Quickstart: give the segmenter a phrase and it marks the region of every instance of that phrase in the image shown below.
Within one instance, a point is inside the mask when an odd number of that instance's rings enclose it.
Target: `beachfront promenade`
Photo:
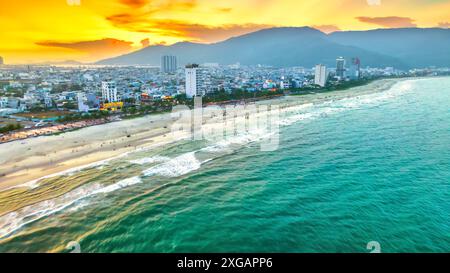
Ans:
[[[112,121],[108,119],[96,119],[94,120],[89,120],[73,122],[64,124],[52,125],[44,127],[28,129],[17,131],[0,136],[0,144],[12,141],[27,139],[27,138],[34,137],[49,135],[60,133],[82,128],[92,126],[103,124]]]

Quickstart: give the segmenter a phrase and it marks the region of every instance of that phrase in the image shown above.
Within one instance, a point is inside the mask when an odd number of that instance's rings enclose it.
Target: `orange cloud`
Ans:
[[[272,26],[267,25],[249,24],[238,25],[236,24],[232,24],[217,26],[211,26],[199,24],[192,24],[180,21],[167,21],[163,20],[152,23],[153,25],[147,31],[151,33],[157,33],[166,36],[186,38],[196,41],[205,42],[215,42],[224,40],[230,37],[241,35],[267,28]]]
[[[216,42],[233,36],[247,33],[269,27],[265,24],[228,24],[224,23],[219,25],[213,23],[207,24],[194,22],[182,16],[177,18],[179,14],[194,14],[197,8],[203,8],[200,4],[200,0],[165,0],[161,1],[149,0],[118,0],[122,3],[130,7],[129,9],[122,9],[120,13],[105,16],[106,20],[111,23],[113,27],[121,29],[126,31],[138,33],[146,33],[160,37],[166,37],[170,40],[185,40],[203,42]],[[227,14],[233,11],[233,8],[221,6],[210,9],[216,13]]]
[[[438,25],[438,27],[443,28],[450,28],[450,22],[440,22]]]
[[[240,35],[248,33],[270,27],[272,25],[256,24],[228,24],[217,26],[211,26],[202,24],[198,24],[175,20],[166,20],[160,19],[156,20],[148,19],[148,17],[143,14],[138,15],[126,13],[122,13],[107,17],[107,19],[116,27],[124,29],[128,31],[155,34],[166,37],[181,38],[181,39],[205,42],[215,42],[223,40],[233,36]]]
[[[418,26],[414,23],[414,20],[408,17],[387,16],[389,17],[356,17],[360,22],[364,22],[365,23],[378,25],[384,27],[393,28],[412,27],[416,27]]]
[[[437,26],[448,27],[450,0],[410,0],[382,1],[382,5],[369,7],[366,0],[243,0],[123,0],[95,1],[81,0],[80,6],[68,5],[66,0],[34,0],[8,1],[0,1],[0,26],[6,26],[0,34],[0,54],[11,63],[24,63],[73,59],[83,61],[93,61],[97,59],[88,56],[102,53],[74,48],[69,41],[93,41],[112,36],[118,40],[133,41],[133,49],[141,48],[141,41],[148,36],[150,46],[164,41],[170,44],[182,41],[214,42],[270,26],[301,26],[308,25],[316,27],[325,32],[335,31],[334,25],[346,30],[363,30],[382,27],[418,26],[423,27]],[[42,43],[40,47],[35,42],[56,40],[59,44]],[[299,16],[297,11],[307,11],[306,16]],[[384,17],[393,14],[400,17]],[[124,52],[129,46],[125,45]]]
[[[139,8],[144,6],[150,2],[147,0],[120,0],[120,2],[128,6],[135,8]]]
[[[149,38],[147,38],[142,40],[141,41],[142,47],[148,47],[150,45],[150,41]]]
[[[161,1],[149,0],[119,0],[119,2],[129,7],[134,11],[137,9],[141,9],[144,7],[148,14],[153,13],[164,11],[177,10],[188,10],[193,8],[198,5],[197,0],[165,0]]]
[[[333,32],[340,31],[341,29],[335,25],[313,25],[312,27],[321,31],[328,34]]]
[[[109,38],[104,39],[91,41],[67,42],[46,41],[36,42],[36,45],[49,47],[53,47],[70,49],[85,53],[89,55],[93,58],[100,58],[109,57],[130,52],[132,49],[132,42],[121,40]]]

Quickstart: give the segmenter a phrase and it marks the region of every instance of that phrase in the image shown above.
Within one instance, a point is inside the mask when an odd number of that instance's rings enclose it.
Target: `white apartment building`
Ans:
[[[327,71],[326,66],[320,64],[315,66],[315,77],[314,82],[315,84],[320,86],[323,87],[326,85],[327,77]]]
[[[102,84],[102,98],[104,102],[116,102],[120,101],[120,97],[118,95],[116,83],[113,81],[103,81]]]
[[[210,90],[211,83],[206,69],[200,67],[196,64],[186,65],[185,72],[186,77],[185,82],[185,90],[187,98],[191,98],[195,96],[202,96],[209,92]]]

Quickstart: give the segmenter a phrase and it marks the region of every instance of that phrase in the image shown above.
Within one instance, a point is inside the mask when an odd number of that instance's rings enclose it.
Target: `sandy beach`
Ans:
[[[140,149],[149,149],[187,138],[187,134],[181,133],[171,134],[171,126],[178,119],[167,112],[166,114],[151,115],[139,118],[108,123],[89,127],[78,130],[57,135],[36,137],[0,144],[0,191],[22,186],[33,187],[35,182],[41,178],[53,176],[98,162],[112,159]],[[347,90],[299,96],[291,96],[270,100],[257,102],[257,104],[278,104],[283,111],[287,111],[291,108],[304,104],[367,94],[388,89],[401,79],[376,81],[367,85]],[[214,117],[218,124],[223,122],[220,118]]]

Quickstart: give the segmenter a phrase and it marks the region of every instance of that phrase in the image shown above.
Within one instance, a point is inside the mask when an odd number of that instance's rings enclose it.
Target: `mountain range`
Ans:
[[[95,64],[110,65],[153,65],[158,66],[162,55],[176,55],[180,66],[189,63],[203,63],[210,62],[224,64],[240,63],[246,65],[255,65],[259,64],[280,67],[300,66],[311,67],[319,63],[329,66],[334,66],[337,57],[342,56],[346,58],[359,57],[363,66],[378,67],[384,67],[391,66],[402,69],[434,66],[439,67],[450,67],[450,29],[432,28],[414,28],[380,29],[364,31],[340,31],[326,34],[316,29],[308,27],[285,27],[281,28],[270,28],[231,38],[221,42],[210,44],[205,44],[189,42],[181,42],[169,46],[161,45],[150,46],[131,53],[99,61]]]

